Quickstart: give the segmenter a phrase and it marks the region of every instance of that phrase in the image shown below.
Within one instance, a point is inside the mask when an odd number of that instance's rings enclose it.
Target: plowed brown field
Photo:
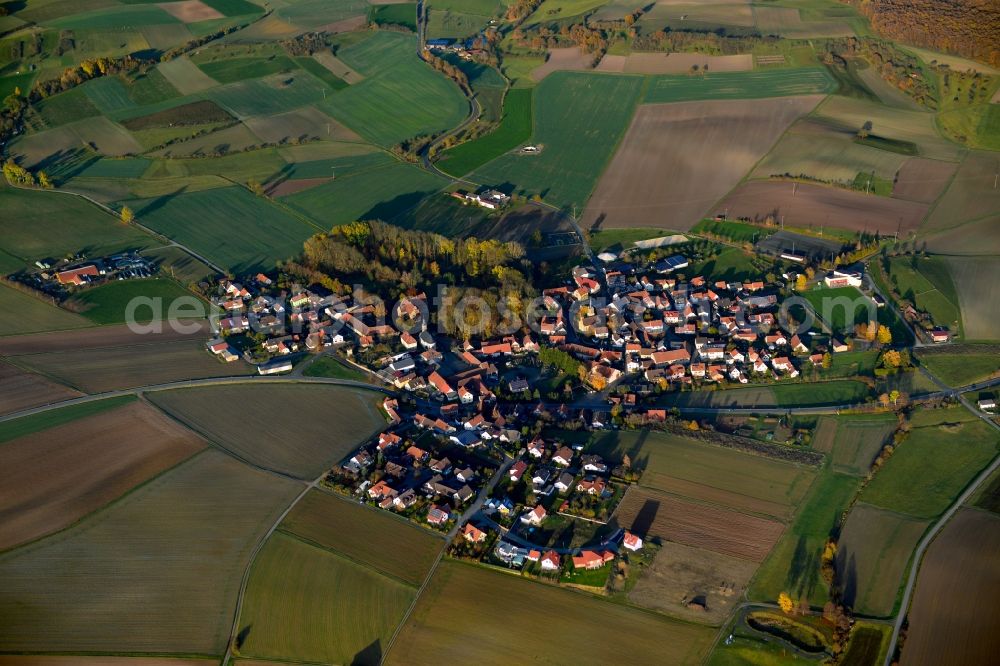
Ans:
[[[0,550],[65,528],[160,472],[188,457],[205,446],[201,439],[145,404],[134,402],[127,405],[7,442],[0,449],[0,522],[4,527],[0,534]]]
[[[778,522],[716,507],[688,502],[668,494],[631,486],[614,514],[620,525],[650,536],[657,536],[682,544],[759,562],[767,555],[785,528]]]
[[[624,139],[587,205],[582,222],[586,229],[597,223],[603,228],[655,227],[686,231],[712,209],[714,204],[737,184],[753,166],[773,145],[792,122],[815,107],[822,98],[818,95],[747,101],[716,100],[640,106]]]

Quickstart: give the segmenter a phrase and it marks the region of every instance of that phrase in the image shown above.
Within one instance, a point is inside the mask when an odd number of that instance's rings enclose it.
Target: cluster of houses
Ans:
[[[484,461],[486,456],[471,455],[444,438],[426,434],[401,420],[398,401],[385,397],[383,408],[392,423],[391,427],[355,451],[331,473],[330,480],[364,500],[383,509],[401,513],[435,527],[447,527],[456,517],[456,513],[475,499],[479,490],[494,472],[494,466]]]

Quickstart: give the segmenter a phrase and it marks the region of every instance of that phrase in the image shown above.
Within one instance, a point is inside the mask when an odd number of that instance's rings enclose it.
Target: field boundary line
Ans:
[[[227,274],[222,268],[186,246],[163,235],[140,223],[137,218],[131,225],[142,230],[149,235],[163,242],[168,246],[178,247],[220,274]],[[49,190],[39,190],[35,188],[16,185],[11,186],[19,189],[33,191],[58,193],[78,197],[91,203],[115,218],[120,219],[119,214],[109,207],[84,194],[56,188]]]
[[[227,641],[226,650],[221,660],[222,666],[227,666],[233,654],[234,643],[238,635],[240,618],[251,571],[258,555],[267,542],[290,512],[326,475],[329,471],[325,470],[322,474],[310,483],[306,483],[299,495],[293,500],[275,520],[265,534],[261,536],[251,553],[241,579],[232,626]]]
[[[912,556],[912,562],[906,584],[903,589],[898,614],[894,622],[887,653],[884,662],[884,666],[891,666],[902,626],[907,617],[910,604],[924,554],[937,535],[979,488],[983,483],[987,481],[1000,466],[1000,454],[997,454],[991,461],[964,489],[936,522],[932,522],[918,544]],[[1000,427],[990,417],[979,412],[967,401],[960,389],[955,389],[955,395],[964,407],[994,430],[1000,432]],[[922,371],[940,386],[945,385],[925,368],[921,367]]]
[[[282,527],[279,524],[274,533],[283,535],[316,549],[326,552],[340,559],[350,562],[355,565],[370,570],[383,577],[415,590],[417,589],[417,584],[403,579],[396,575],[385,571],[372,564],[362,561],[347,554],[333,547],[327,546]]]

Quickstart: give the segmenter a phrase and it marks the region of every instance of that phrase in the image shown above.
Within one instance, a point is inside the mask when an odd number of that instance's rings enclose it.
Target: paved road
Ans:
[[[370,390],[394,397],[398,394],[390,389],[359,381],[318,377],[270,376],[244,375],[238,376],[187,380],[175,382],[124,389],[83,396],[40,406],[0,416],[0,423],[18,418],[42,413],[55,409],[117,397],[183,388],[235,384],[301,383],[310,384],[320,384],[345,386]]]

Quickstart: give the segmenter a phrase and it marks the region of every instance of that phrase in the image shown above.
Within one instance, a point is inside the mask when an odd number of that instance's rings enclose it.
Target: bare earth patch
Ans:
[[[924,203],[933,203],[947,187],[959,164],[914,157],[907,160],[899,170],[892,194],[894,198],[904,199]]]
[[[901,663],[905,666],[918,666],[950,663],[983,664],[992,662],[1000,650],[1000,634],[994,630],[1000,623],[1000,606],[996,602],[1000,595],[1000,560],[995,556],[1000,549],[1000,517],[984,511],[966,508],[958,512],[932,544],[922,562],[909,615],[909,629]]]
[[[0,550],[61,530],[103,506],[160,472],[187,458],[205,446],[202,440],[146,404],[135,402],[127,405],[10,441],[0,447],[0,518],[4,528],[0,535]]]
[[[648,489],[631,487],[615,512],[615,518],[620,525],[646,536],[655,536],[689,546],[706,549],[725,555],[760,562],[768,554],[785,527],[778,522],[737,512],[719,507],[689,502],[668,494]]]
[[[741,598],[746,585],[758,566],[753,562],[666,541],[652,563],[629,594],[629,600],[635,604],[693,621],[719,624],[724,621]]]
[[[333,33],[349,32],[361,29],[367,25],[367,15],[360,15],[338,21],[332,22],[319,27],[318,30]]]
[[[835,227],[852,231],[862,231],[905,234],[917,228],[928,208],[926,204],[872,195],[831,187],[787,181],[752,181],[742,185],[715,206],[718,211],[728,210],[728,216],[761,219],[769,215],[783,216],[785,224],[801,227]]]
[[[593,56],[584,52],[578,47],[550,49],[548,58],[544,64],[531,71],[531,78],[536,81],[540,81],[553,72],[563,70],[590,70],[593,62]]]
[[[157,657],[123,657],[102,655],[98,656],[70,655],[0,655],[0,666],[206,666],[215,662],[202,659],[192,659]]]
[[[707,213],[718,199],[726,194],[771,147],[794,120],[814,108],[823,97],[817,95],[748,101],[702,101],[640,106],[623,141],[589,201],[582,220],[585,228],[597,222],[604,228],[656,227],[686,231]]]
[[[177,2],[159,3],[157,6],[181,21],[185,23],[192,23],[207,20],[225,18],[222,13],[198,0],[184,0]]]
[[[82,394],[67,387],[58,384],[36,374],[23,371],[7,363],[0,362],[0,415],[8,414],[76,397]]]
[[[267,189],[267,194],[272,197],[281,197],[290,195],[330,181],[333,178],[310,178],[306,179],[285,180]]]
[[[354,70],[341,60],[329,52],[319,52],[312,57],[336,76],[349,84],[357,83],[365,78],[362,74]]]

